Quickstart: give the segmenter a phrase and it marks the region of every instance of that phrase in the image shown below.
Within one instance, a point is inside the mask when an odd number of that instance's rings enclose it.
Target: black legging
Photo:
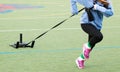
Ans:
[[[91,24],[81,24],[81,26],[84,32],[85,31],[88,35],[88,40],[90,43],[92,49],[94,47],[96,43],[100,42],[103,38],[103,36],[101,32],[99,31],[101,30],[99,30],[94,26]]]

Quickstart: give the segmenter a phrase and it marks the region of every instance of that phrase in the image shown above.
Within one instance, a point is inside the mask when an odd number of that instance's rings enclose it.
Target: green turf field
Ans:
[[[119,72],[120,64],[120,55],[119,57],[120,51],[120,23],[119,19],[120,17],[120,12],[119,5],[120,1],[118,0],[112,0],[114,9],[114,16],[110,18],[105,18],[103,25],[102,34],[103,32],[104,37],[103,41],[101,43],[97,44],[91,54],[91,58],[87,61],[85,65],[86,65],[85,69],[81,70],[76,67],[75,60],[79,55],[82,51],[82,44],[86,42],[87,42],[87,36],[81,29],[79,23],[79,18],[81,15],[81,13],[78,15],[71,18],[64,23],[58,27],[52,30],[42,37],[37,40],[36,39],[35,47],[31,49],[32,48],[24,48],[16,49],[9,46],[9,44],[13,44],[17,41],[19,40],[19,33],[23,33],[24,42],[28,42],[30,41],[42,33],[58,23],[63,20],[67,18],[71,15],[70,8],[70,4],[69,0],[17,0],[13,0],[15,1],[8,0],[5,0],[1,1],[1,4],[9,4],[22,5],[41,6],[40,8],[24,8],[18,9],[16,8],[12,10],[14,11],[4,13],[0,13],[0,72]],[[79,5],[79,9],[83,8]]]

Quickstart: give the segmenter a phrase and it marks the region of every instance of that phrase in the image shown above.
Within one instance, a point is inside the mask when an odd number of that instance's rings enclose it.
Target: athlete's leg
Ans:
[[[101,32],[99,31],[101,30],[96,29],[93,25],[89,24],[81,24],[81,26],[83,30],[84,31],[88,34],[89,38],[88,39],[88,43],[84,44],[83,47],[83,53],[76,59],[76,63],[79,69],[80,68],[84,68],[84,64],[86,58],[87,60],[89,57],[89,55],[92,49],[95,45],[96,43],[100,42],[103,38],[103,36]]]
[[[89,38],[88,36],[88,41],[90,44],[92,49],[94,47],[96,43],[100,42],[103,38],[103,36],[101,32],[99,31],[101,30],[99,30],[92,25],[90,24],[81,24],[81,26],[83,30],[84,31],[88,34]]]

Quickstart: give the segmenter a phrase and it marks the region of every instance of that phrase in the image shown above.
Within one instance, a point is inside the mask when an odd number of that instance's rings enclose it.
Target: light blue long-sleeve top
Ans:
[[[98,30],[101,30],[102,26],[103,18],[103,16],[109,17],[113,15],[113,10],[112,5],[110,1],[111,0],[107,0],[109,3],[108,8],[106,8],[103,6],[104,5],[99,2],[96,2],[95,6],[96,4],[96,9],[93,8],[91,11],[92,15],[93,15],[94,19],[93,21],[89,21],[88,18],[87,12],[85,11],[82,15],[80,19],[80,23],[82,24],[86,24],[85,23],[94,25]],[[72,14],[77,14],[78,12],[77,3],[81,4],[82,5],[87,8],[90,8],[94,6],[94,0],[70,0],[71,4],[71,10]]]

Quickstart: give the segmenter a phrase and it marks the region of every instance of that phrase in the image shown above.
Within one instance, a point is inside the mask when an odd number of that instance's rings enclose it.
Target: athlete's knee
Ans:
[[[99,42],[103,40],[103,35],[101,34],[96,35],[95,37],[97,40]]]

